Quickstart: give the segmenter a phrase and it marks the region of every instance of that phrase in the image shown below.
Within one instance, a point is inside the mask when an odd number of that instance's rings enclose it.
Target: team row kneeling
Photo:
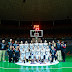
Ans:
[[[9,58],[9,62],[13,62],[11,61],[15,62],[19,62],[18,61],[25,63],[31,62],[32,63],[38,63],[41,62],[41,63],[50,62],[51,63],[55,60],[53,59],[57,60],[57,52],[55,48],[54,50],[54,46],[50,46],[52,47],[50,49],[48,45],[45,50],[43,46],[40,50],[39,47],[39,45],[36,49],[33,45],[33,49],[28,48],[26,51],[24,48],[20,51],[20,47],[18,45],[15,50],[14,48],[13,50],[13,46],[10,46],[10,49],[7,50]]]

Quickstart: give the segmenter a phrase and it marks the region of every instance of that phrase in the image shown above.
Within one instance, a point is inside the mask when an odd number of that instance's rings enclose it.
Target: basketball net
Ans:
[[[38,34],[36,34],[35,37],[36,40],[38,40]]]

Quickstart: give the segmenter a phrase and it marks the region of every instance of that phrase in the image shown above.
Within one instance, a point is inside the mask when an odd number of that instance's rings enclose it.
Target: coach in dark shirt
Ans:
[[[61,48],[62,54],[63,62],[65,62],[65,57],[66,45],[63,40],[61,44]]]
[[[2,57],[3,57],[3,62],[4,60],[5,62],[5,54],[7,47],[6,43],[5,45],[5,40],[2,40],[2,43],[0,45],[0,62]],[[2,55],[3,53],[3,56]]]
[[[10,46],[13,46],[14,49],[13,43],[11,38],[9,43],[8,41],[8,46],[9,44],[8,48],[10,49]]]

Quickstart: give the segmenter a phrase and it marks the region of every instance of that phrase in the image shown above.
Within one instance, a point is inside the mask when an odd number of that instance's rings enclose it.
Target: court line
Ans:
[[[61,67],[59,68],[37,68],[40,69],[61,69],[68,68],[72,68],[72,67]],[[5,69],[25,69],[27,68],[8,68],[0,67],[0,68]],[[28,68],[26,69],[32,70],[33,69],[38,69],[36,68]]]

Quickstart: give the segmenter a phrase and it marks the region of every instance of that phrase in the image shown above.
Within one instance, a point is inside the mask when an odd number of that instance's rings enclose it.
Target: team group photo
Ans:
[[[11,42],[6,43],[5,44],[5,40],[2,40],[2,43],[0,45],[0,62],[1,60],[2,51],[3,53],[3,61],[7,61],[5,60],[5,56],[4,56],[7,51],[8,56],[8,60],[9,62],[18,63],[16,62],[25,63],[23,64],[27,63],[34,64],[38,63],[41,64],[45,64],[49,62],[50,63],[57,62],[55,61],[60,61],[65,62],[65,55],[66,45],[63,40],[61,43],[58,39],[56,43],[54,40],[50,42],[46,42],[48,41],[46,39],[43,44],[42,40],[41,39],[39,43],[37,40],[34,42],[31,40],[31,43],[28,43],[26,40],[25,43],[22,41],[18,42],[16,39],[14,43],[13,43],[11,38],[10,41]]]

